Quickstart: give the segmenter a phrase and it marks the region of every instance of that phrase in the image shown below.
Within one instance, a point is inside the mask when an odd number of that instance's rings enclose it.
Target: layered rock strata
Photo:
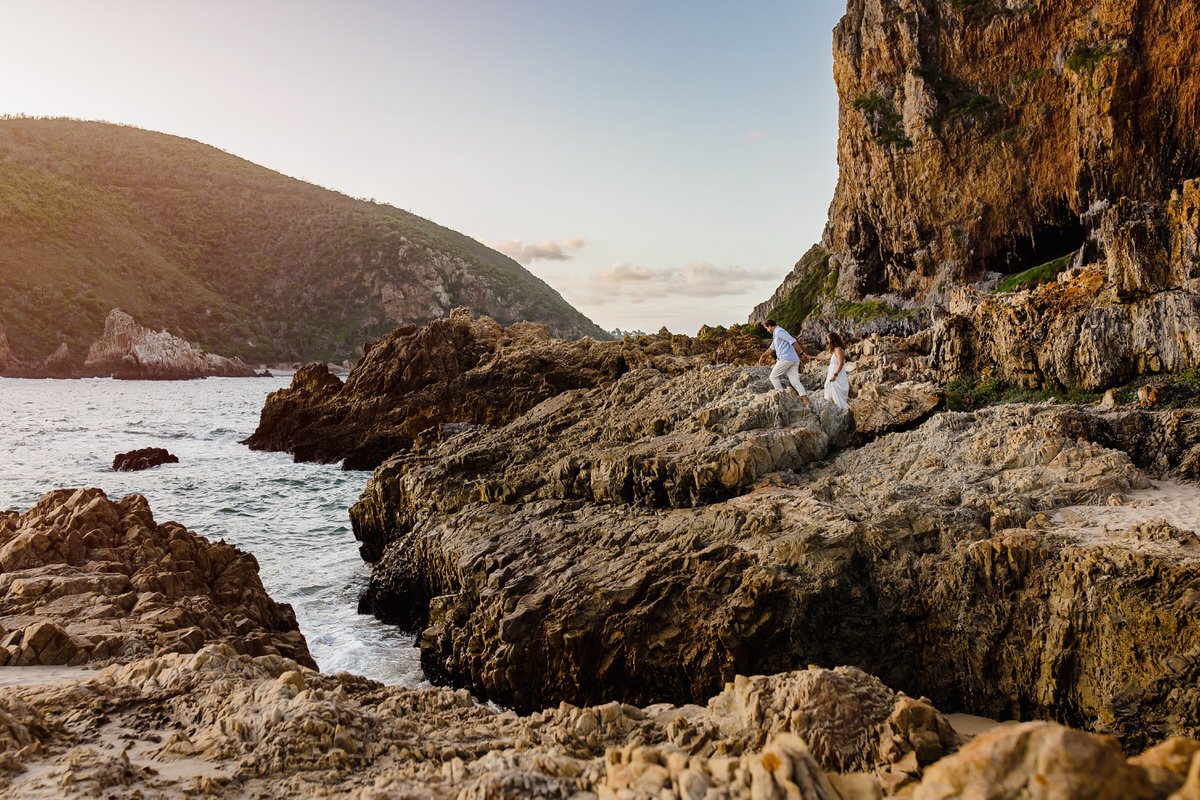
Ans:
[[[44,496],[27,513],[0,512],[0,665],[101,665],[164,653],[193,653],[209,643],[225,643],[238,652],[255,655],[278,654],[315,668],[290,606],[273,602],[263,589],[254,557],[224,542],[212,543],[174,522],[157,524],[145,499],[135,494],[113,502],[99,489],[57,490]]]
[[[1054,508],[1123,502],[1148,482],[1127,454],[1091,440],[1108,422],[1086,422],[1096,413],[1057,405],[998,407],[971,413],[942,413],[915,429],[834,454],[841,424],[825,405],[806,412],[790,393],[765,393],[764,370],[724,366],[672,378],[649,370],[630,372],[611,387],[564,393],[502,428],[466,430],[425,452],[394,458],[378,469],[351,515],[366,557],[378,561],[363,605],[379,615],[418,628],[425,667],[432,674],[522,709],[564,699],[582,703],[617,696],[636,702],[703,699],[736,673],[776,672],[805,664],[855,664],[912,693],[928,695],[944,706],[1005,718],[1051,717],[1141,744],[1170,733],[1194,734],[1200,725],[1193,683],[1200,629],[1188,609],[1200,570],[1192,536],[1159,528],[1116,531],[1104,536],[1049,523]],[[1137,451],[1180,431],[1167,417],[1146,412],[1157,424],[1112,421],[1106,442]],[[1185,461],[1195,437],[1175,451]]]
[[[1056,281],[1029,291],[993,295],[959,288],[949,305],[949,315],[938,323],[933,332],[932,366],[945,378],[991,375],[1022,387],[1048,385],[1093,390],[1122,385],[1140,375],[1180,372],[1200,365],[1200,197],[1200,180],[1187,182],[1164,206],[1123,201],[1104,212],[1098,244],[1100,259],[1087,264],[1084,250],[1078,255],[1079,266],[1060,275]]]
[[[525,323],[503,327],[488,317],[474,317],[468,310],[458,309],[448,316],[421,327],[403,326],[369,346],[344,383],[321,365],[308,365],[297,372],[290,387],[271,394],[264,407],[258,428],[245,442],[253,449],[292,452],[298,461],[341,462],[346,469],[372,469],[393,453],[410,449],[421,435],[436,437],[439,423],[501,425],[550,397],[569,390],[609,384],[634,367],[649,366],[676,374],[700,362],[752,362],[766,346],[757,337],[741,334],[693,338],[666,333],[618,342],[553,340],[546,326]]]
[[[1184,180],[1200,176],[1200,64],[1194,46],[1200,34],[1195,10],[1166,0],[1054,2],[851,0],[834,33],[834,76],[839,96],[839,178],[825,238],[843,297],[886,291],[921,294],[977,277],[985,268],[1013,273],[1076,249],[1099,220],[1088,213],[1111,203],[1163,203]]]

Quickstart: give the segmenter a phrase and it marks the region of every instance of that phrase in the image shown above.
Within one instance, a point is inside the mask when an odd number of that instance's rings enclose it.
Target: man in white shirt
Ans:
[[[772,334],[772,345],[760,358],[758,363],[762,365],[773,352],[776,358],[776,363],[770,374],[770,380],[776,390],[784,389],[781,378],[785,373],[792,386],[799,394],[805,407],[811,407],[807,392],[799,377],[799,357],[795,348],[796,339],[772,319],[768,319],[765,324],[767,331]]]

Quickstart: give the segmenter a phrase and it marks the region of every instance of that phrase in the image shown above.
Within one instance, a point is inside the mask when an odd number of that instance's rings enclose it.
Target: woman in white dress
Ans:
[[[849,406],[848,402],[849,384],[844,344],[841,338],[837,333],[830,331],[828,335],[828,344],[831,352],[831,356],[824,388],[824,398],[832,403],[840,410],[846,410]]]

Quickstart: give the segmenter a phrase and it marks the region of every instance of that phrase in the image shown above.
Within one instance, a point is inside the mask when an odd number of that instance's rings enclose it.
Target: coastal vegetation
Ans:
[[[996,294],[1030,289],[1042,284],[1052,281],[1069,265],[1075,255],[1075,250],[1060,257],[1036,266],[1016,274],[1005,277],[999,282],[994,290]]]
[[[830,253],[820,244],[815,244],[798,261],[793,271],[796,281],[791,289],[776,306],[770,309],[766,316],[775,319],[787,330],[793,330],[825,303],[831,300],[836,294],[837,272],[830,269]]]
[[[514,261],[461,234],[395,207],[338,193],[278,173],[192,140],[121,126],[69,119],[0,119],[0,291],[6,299],[4,325],[15,356],[40,360],[64,342],[79,357],[102,330],[107,313],[118,307],[152,329],[164,329],[214,352],[255,362],[354,359],[364,345],[402,322],[435,319],[457,305],[472,305],[507,322],[527,319],[544,322],[567,335],[605,335],[545,284]]]

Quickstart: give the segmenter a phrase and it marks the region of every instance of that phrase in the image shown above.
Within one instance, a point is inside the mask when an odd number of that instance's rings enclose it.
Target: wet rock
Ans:
[[[113,471],[138,471],[169,463],[179,463],[178,457],[161,448],[152,447],[121,453],[115,456],[112,467]]]

